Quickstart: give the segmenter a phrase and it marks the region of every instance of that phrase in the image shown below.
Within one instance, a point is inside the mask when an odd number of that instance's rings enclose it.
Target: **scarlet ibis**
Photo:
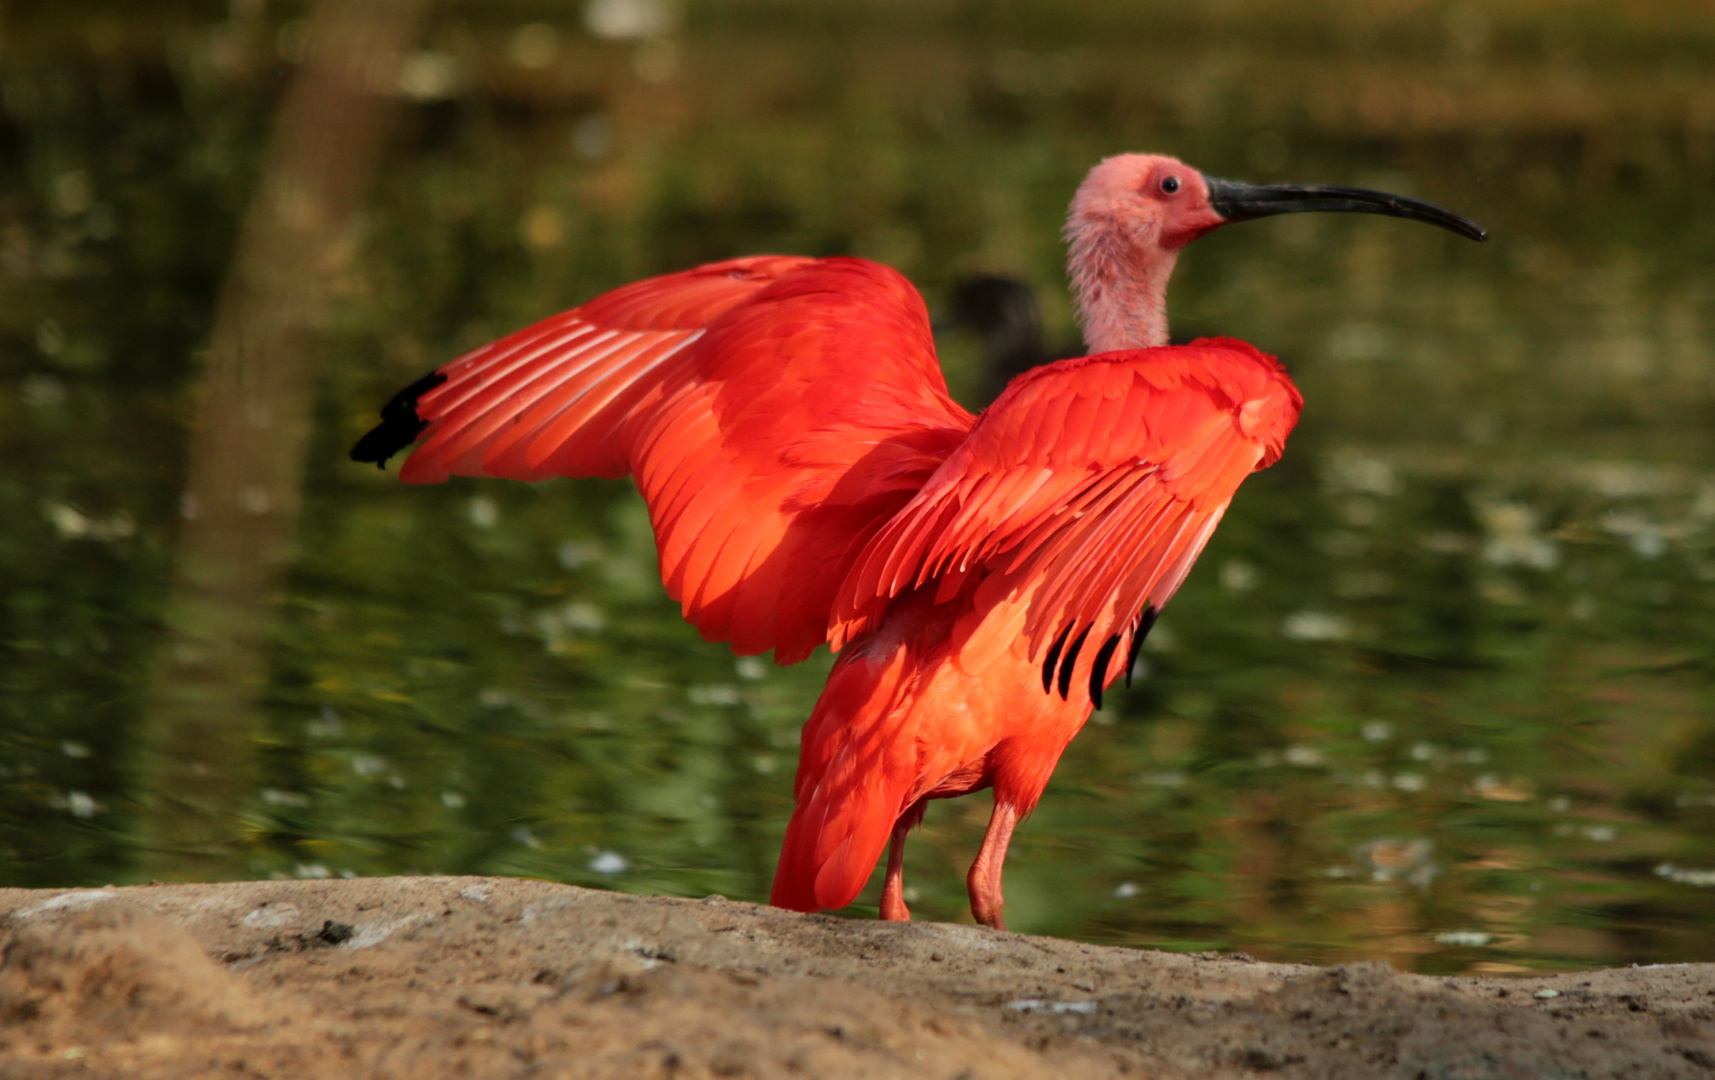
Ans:
[[[759,256],[714,263],[624,286],[454,360],[396,395],[351,457],[377,464],[427,434],[400,471],[406,483],[440,482],[452,474],[533,481],[552,476],[634,476],[650,511],[664,587],[706,639],[794,664],[824,642],[839,656],[802,734],[795,800],[772,890],[773,904],[806,912],[851,904],[888,847],[881,917],[904,920],[903,843],[931,800],[994,788],[992,817],[966,882],[976,920],[1003,929],[1002,863],[1015,825],[1035,807],[1061,754],[1114,679],[1129,672],[1145,636],[1207,542],[1243,478],[1278,459],[1302,401],[1277,360],[1240,341],[1217,337],[1169,347],[1164,292],[1181,247],[1225,223],[1297,211],[1363,212],[1415,219],[1484,240],[1476,223],[1421,201],[1357,188],[1249,184],[1207,177],[1172,157],[1128,154],[1102,160],[1076,190],[1065,231],[1072,284],[1090,355],[1046,364],[1018,376],[979,417],[948,397],[921,296],[896,270],[862,259]]]

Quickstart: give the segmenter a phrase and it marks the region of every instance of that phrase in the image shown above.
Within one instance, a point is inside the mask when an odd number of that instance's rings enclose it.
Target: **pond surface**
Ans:
[[[281,93],[303,48],[300,9],[257,1],[0,14],[0,885],[102,884],[174,876],[514,873],[633,891],[764,899],[788,812],[798,733],[830,664],[825,653],[785,670],[700,641],[661,592],[643,505],[623,481],[455,482],[416,489],[344,457],[390,392],[466,348],[639,276],[760,251],[862,254],[900,267],[939,309],[963,276],[1000,271],[1034,283],[1053,335],[1071,335],[1057,230],[1073,186],[1104,153],[1171,151],[1216,175],[1381,186],[1451,206],[1491,228],[1486,246],[1385,218],[1297,216],[1227,229],[1186,251],[1172,297],[1176,337],[1230,333],[1283,357],[1308,403],[1282,463],[1249,482],[1147,646],[1138,675],[1073,743],[1007,866],[1008,917],[1015,929],[1096,941],[1318,961],[1376,958],[1429,973],[1715,959],[1715,15],[1694,4],[1380,5],[1355,23],[1341,4],[1036,4],[849,5],[838,16],[784,3],[450,3],[439,7],[404,64],[398,121],[355,229],[344,237],[314,358],[320,377],[290,560],[252,606],[265,674],[233,724],[246,763],[208,818],[216,871],[162,861],[146,817],[191,786],[150,764],[173,596],[204,350]],[[934,804],[907,862],[918,917],[966,920],[963,876],[989,809],[985,796]],[[951,329],[939,341],[954,390],[976,405],[981,342]],[[874,914],[875,884],[851,913]]]

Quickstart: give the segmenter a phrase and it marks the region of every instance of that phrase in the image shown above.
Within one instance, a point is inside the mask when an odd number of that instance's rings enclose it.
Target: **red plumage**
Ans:
[[[795,798],[772,901],[801,911],[845,906],[860,892],[899,821],[925,800],[991,787],[1022,816],[1034,807],[1063,749],[1124,663],[1146,605],[1158,612],[1176,590],[1244,476],[1276,459],[1301,401],[1277,363],[1246,344],[1222,339],[1066,360],[1021,375],[978,420],[948,397],[920,296],[896,271],[860,259],[759,258],[720,263],[624,287],[445,365],[447,380],[417,402],[429,436],[402,469],[406,481],[432,482],[454,474],[536,479],[549,475],[634,475],[650,509],[665,586],[705,637],[791,664],[825,641],[842,653],[804,732]]]
[[[996,809],[967,882],[977,920],[1002,927],[1001,867],[1014,824],[1034,808],[1061,753],[1182,582],[1245,476],[1277,460],[1303,402],[1278,363],[1245,343],[1220,338],[1167,348],[1165,286],[1183,246],[1226,222],[1306,210],[1375,213],[1424,221],[1482,240],[1477,224],[1420,201],[1365,189],[1245,184],[1206,177],[1173,158],[1130,154],[1101,161],[1081,183],[1068,216],[1069,266],[1091,356],[1050,364],[1019,376],[979,419],[948,398],[921,297],[896,271],[863,260],[760,257],[731,260],[628,285],[462,357],[397,395],[352,457],[378,463],[426,432],[401,476],[427,483],[455,474],[536,480],[553,475],[634,476],[650,509],[665,587],[706,638],[795,663],[824,641],[841,655],[803,733],[793,812],[774,884],[773,903],[805,911],[852,902],[891,840],[882,916],[909,918],[902,896],[903,841],[927,801],[993,786]]]

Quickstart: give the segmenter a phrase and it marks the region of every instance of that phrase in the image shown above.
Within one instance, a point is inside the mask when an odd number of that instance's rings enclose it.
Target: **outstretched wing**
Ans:
[[[1013,383],[916,497],[877,534],[855,564],[837,599],[830,639],[835,649],[875,625],[890,598],[936,581],[940,597],[956,595],[972,573],[983,572],[985,589],[1030,590],[1024,624],[1032,661],[1042,664],[1044,687],[1067,695],[1081,654],[1089,660],[1080,670],[1099,705],[1101,690],[1122,668],[1112,663],[1127,632],[1135,644],[1184,579],[1245,475],[1276,460],[1302,401],[1275,361],[1243,343],[1218,338],[1185,346],[1110,353],[1052,364]]]
[[[831,601],[854,560],[876,530],[911,499],[969,431],[974,418],[950,399],[936,361],[926,311],[916,290],[894,270],[862,260],[829,258],[779,282],[710,328],[695,377],[665,394],[629,430],[631,458],[655,528],[663,582],[707,639],[730,641],[740,654],[775,648],[777,662],[794,663],[826,639]]]
[[[765,256],[726,261],[634,283],[510,335],[448,363],[417,387],[429,386],[415,396],[415,419],[428,436],[400,472],[408,483],[438,483],[452,474],[537,480],[557,475],[619,477],[631,470],[617,432],[639,402],[657,387],[688,376],[695,364],[695,345],[714,321],[770,285],[815,261],[806,258]]]
[[[401,472],[408,482],[434,482],[453,474],[534,479],[555,475],[635,476],[654,523],[663,582],[706,639],[730,641],[740,654],[775,649],[778,662],[793,663],[826,639],[831,602],[851,563],[877,529],[912,497],[969,430],[974,418],[947,396],[921,297],[899,273],[865,260],[765,257],[720,263],[627,286],[454,361],[441,370],[446,381],[409,389],[391,405],[395,430],[428,434]],[[414,417],[402,398],[417,389]]]

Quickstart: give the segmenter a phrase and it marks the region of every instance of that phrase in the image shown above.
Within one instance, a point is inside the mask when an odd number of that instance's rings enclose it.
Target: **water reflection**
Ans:
[[[276,593],[292,551],[315,390],[317,353],[327,305],[326,275],[343,261],[342,242],[374,176],[396,109],[392,97],[369,92],[371,80],[399,78],[399,56],[411,45],[424,11],[419,0],[388,0],[359,7],[323,0],[307,19],[302,59],[286,93],[217,306],[189,441],[173,572],[142,727],[138,792],[141,868],[169,879],[241,877],[249,862],[237,815],[255,794],[254,751],[275,631]]]
[[[1232,332],[1287,358],[1309,404],[1285,461],[1250,484],[1138,663],[1141,679],[1076,740],[1008,869],[1009,914],[1020,928],[1104,940],[1310,959],[1386,958],[1424,972],[1715,958],[1715,722],[1711,721],[1715,504],[1712,440],[1715,220],[1702,196],[1715,170],[1709,15],[1687,5],[1666,29],[1616,6],[1597,24],[1431,4],[1400,12],[1226,5],[1208,12],[1012,7],[948,17],[709,4],[644,35],[591,35],[585,7],[445,6],[396,80],[405,119],[348,260],[325,275],[331,304],[294,561],[283,585],[251,781],[235,823],[245,873],[313,876],[423,871],[519,873],[634,890],[763,897],[787,811],[798,728],[826,672],[826,656],[783,670],[700,643],[661,594],[643,508],[624,484],[456,482],[414,491],[342,457],[379,400],[450,354],[633,277],[748,251],[853,252],[896,262],[938,303],[968,274],[1002,272],[1034,283],[1053,338],[1069,325],[1055,233],[1068,194],[1092,159],[1121,148],[1167,149],[1217,174],[1359,183],[1455,203],[1495,229],[1486,249],[1304,215],[1209,238],[1184,260],[1173,301],[1176,334]],[[0,62],[0,461],[0,881],[44,885],[140,878],[141,719],[173,561],[202,347],[284,80],[303,55],[305,26],[249,4],[214,22],[187,6],[93,18],[7,12]],[[936,805],[913,852],[914,907],[926,918],[958,918],[983,806]],[[979,340],[952,333],[941,344],[956,389],[980,394]]]

